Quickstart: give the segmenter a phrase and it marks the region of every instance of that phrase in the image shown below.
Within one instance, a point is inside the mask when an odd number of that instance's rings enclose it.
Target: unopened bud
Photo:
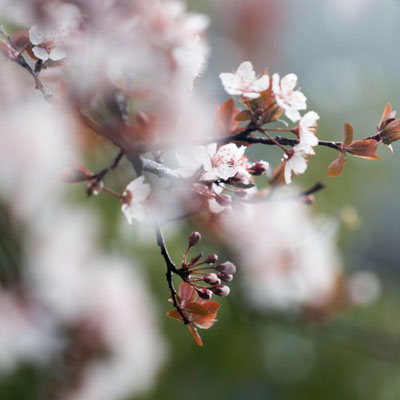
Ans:
[[[213,286],[211,289],[211,291],[215,294],[219,296],[224,297],[228,296],[230,292],[230,288],[229,287],[224,285],[219,285],[221,286]]]
[[[211,290],[210,290],[206,288],[198,288],[200,289],[196,289],[199,296],[201,298],[205,300],[210,300],[212,298],[212,294]]]
[[[204,274],[203,281],[211,285],[220,285],[221,283],[221,281],[215,273],[209,273],[205,275]]]
[[[218,255],[216,254],[211,254],[205,259],[204,263],[208,264],[212,264],[218,261]]]
[[[227,262],[220,264],[218,264],[215,268],[220,272],[226,274],[234,274],[236,271],[236,266],[231,262],[227,261]]]
[[[198,244],[201,239],[201,234],[198,232],[194,232],[189,236],[188,241],[189,247],[192,247]]]
[[[259,161],[255,163],[249,168],[248,167],[248,171],[251,175],[258,176],[259,176],[263,174],[269,170],[269,163],[264,161]]]
[[[201,257],[202,259],[203,254],[202,252],[200,253],[191,259],[187,265],[190,266],[196,264],[200,259]]]
[[[223,281],[227,282],[231,282],[233,279],[233,275],[231,274],[222,273],[218,273],[217,275],[219,279],[220,278]]]

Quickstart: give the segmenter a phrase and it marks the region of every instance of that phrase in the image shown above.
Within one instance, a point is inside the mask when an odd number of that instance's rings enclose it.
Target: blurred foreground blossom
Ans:
[[[237,244],[238,255],[241,261],[242,284],[247,299],[260,310],[277,309],[283,310],[294,309],[307,305],[317,306],[324,303],[335,289],[336,283],[341,274],[341,264],[339,255],[333,241],[332,232],[326,230],[323,225],[313,219],[305,205],[295,201],[281,201],[283,202],[264,203],[257,205],[252,216],[247,215],[243,216],[237,215],[235,219],[228,221],[226,225],[227,232],[234,237]]]

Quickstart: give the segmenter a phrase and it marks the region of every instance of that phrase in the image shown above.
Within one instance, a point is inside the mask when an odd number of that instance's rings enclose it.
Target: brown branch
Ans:
[[[180,306],[178,302],[176,289],[174,288],[173,281],[173,274],[179,274],[179,272],[169,255],[165,242],[161,228],[160,224],[157,220],[156,227],[156,231],[157,243],[161,250],[161,253],[164,258],[167,268],[166,277],[170,291],[173,304],[175,308],[181,316],[183,321],[186,325],[190,323]]]
[[[0,24],[0,33],[4,36],[11,51],[9,54],[6,54],[7,57],[14,62],[19,65],[27,71],[33,77],[35,84],[35,88],[39,90],[43,95],[46,101],[50,101],[52,94],[49,89],[45,88],[39,77],[38,73],[33,69],[25,59],[21,52],[13,40],[8,34],[5,29],[3,25]]]
[[[112,163],[107,167],[106,167],[100,171],[96,174],[95,174],[91,177],[88,179],[93,179],[97,182],[99,182],[104,179],[105,176],[110,172],[116,168],[117,168],[121,160],[125,154],[121,149],[118,154]]]

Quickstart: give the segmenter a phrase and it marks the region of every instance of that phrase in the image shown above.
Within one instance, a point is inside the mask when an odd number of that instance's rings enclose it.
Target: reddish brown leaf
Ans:
[[[387,103],[384,109],[381,119],[381,124],[388,116],[390,119],[392,111],[391,103]]]
[[[328,170],[328,176],[331,177],[336,177],[340,176],[343,170],[345,161],[345,157],[343,153],[340,153],[336,159],[329,165]]]
[[[212,327],[217,321],[216,319],[210,319],[212,320],[203,321],[199,322],[199,321],[194,322],[197,327],[201,329],[208,329]]]
[[[346,146],[350,145],[352,143],[354,134],[353,128],[351,124],[349,123],[345,123],[344,126],[344,130],[343,145]]]
[[[167,314],[168,317],[174,319],[178,320],[183,322],[183,319],[179,312],[175,309],[174,310],[168,311]]]
[[[243,110],[236,115],[235,120],[238,121],[246,121],[251,120],[252,116],[251,112],[248,110]]]
[[[187,325],[189,330],[193,337],[196,342],[197,345],[201,347],[203,346],[203,343],[201,338],[197,331],[196,326],[195,328],[192,324],[188,324],[190,325]]]
[[[198,303],[194,302],[190,303],[185,306],[185,311],[189,313],[194,314],[194,318],[196,318],[197,315],[202,316],[207,316],[209,313],[209,311],[202,305]]]
[[[181,306],[183,309],[188,304],[196,301],[197,297],[197,293],[193,288],[192,286],[185,282],[182,282],[179,287],[178,291],[178,295],[180,300]]]
[[[375,160],[380,160],[380,157],[375,154],[378,146],[379,142],[373,139],[366,139],[362,140],[359,140],[351,143],[351,145],[345,147],[345,151],[358,157]]]
[[[284,175],[286,163],[285,161],[284,161],[277,165],[277,166],[274,170],[271,178],[269,181],[270,185],[275,186],[277,186],[285,184],[285,179]]]

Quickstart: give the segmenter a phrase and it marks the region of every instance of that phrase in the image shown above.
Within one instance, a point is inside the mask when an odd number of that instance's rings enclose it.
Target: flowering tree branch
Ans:
[[[2,52],[11,60],[26,70],[33,77],[35,84],[35,88],[42,93],[45,100],[49,101],[52,97],[52,93],[46,88],[40,79],[39,76],[40,69],[36,70],[31,67],[22,54],[24,50],[19,50],[12,38],[8,34],[5,29],[3,25],[0,24],[0,34],[4,36],[8,49]]]
[[[160,248],[162,256],[163,256],[167,267],[166,277],[172,301],[175,308],[181,317],[185,325],[189,324],[189,321],[181,308],[177,299],[177,293],[173,283],[173,274],[177,274],[178,271],[175,265],[171,259],[168,252],[165,242],[162,230],[159,222],[157,220],[156,227],[156,233],[157,243]]]

